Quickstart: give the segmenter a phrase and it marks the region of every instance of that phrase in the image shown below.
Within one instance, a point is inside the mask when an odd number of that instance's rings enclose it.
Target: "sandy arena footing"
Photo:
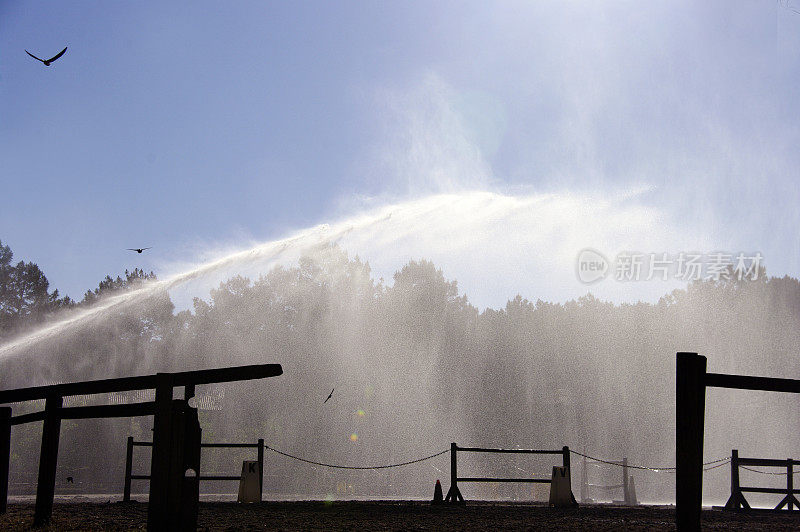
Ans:
[[[428,503],[417,501],[299,501],[295,502],[267,502],[245,505],[228,502],[201,502],[198,523],[200,530],[490,530],[564,530],[568,531],[643,530],[674,530],[674,507],[644,506],[634,508],[602,505],[584,505],[576,509],[553,509],[539,504],[498,502],[471,502],[465,506],[432,506]],[[147,503],[127,502],[55,504],[51,525],[43,530],[140,530],[146,527]],[[709,510],[703,510],[703,530],[754,530],[767,531],[800,529],[800,511],[781,514],[746,514]],[[11,504],[7,514],[0,517],[0,530],[29,530],[33,519],[33,504]]]

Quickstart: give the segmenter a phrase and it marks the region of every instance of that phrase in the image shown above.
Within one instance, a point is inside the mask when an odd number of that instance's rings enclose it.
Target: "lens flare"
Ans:
[[[352,433],[349,438],[352,442],[356,442],[358,440],[358,436],[356,433]]]

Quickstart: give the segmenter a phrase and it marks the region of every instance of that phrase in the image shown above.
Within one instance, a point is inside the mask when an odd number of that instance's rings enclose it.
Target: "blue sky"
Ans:
[[[800,13],[800,1],[743,0],[734,2],[88,2],[0,2],[0,238],[21,259],[37,262],[59,292],[78,298],[105,276],[136,267],[166,272],[171,264],[196,261],[211,249],[246,247],[313,225],[349,217],[364,208],[460,190],[489,190],[508,195],[557,193],[620,198],[619,205],[649,209],[669,236],[636,241],[643,251],[677,252],[701,245],[712,249],[762,251],[770,274],[800,275],[800,130]],[[506,286],[486,279],[508,276],[483,260],[480,275],[469,275],[470,254],[437,260],[479,303],[497,306],[517,292],[531,298],[564,299],[587,289],[579,285],[559,291],[518,274]],[[357,251],[387,276],[406,259],[437,255],[423,247],[382,257],[364,244]],[[49,57],[66,46],[69,51],[48,69],[23,52]],[[154,246],[147,254],[135,255],[124,248]],[[579,247],[601,245],[587,238]]]

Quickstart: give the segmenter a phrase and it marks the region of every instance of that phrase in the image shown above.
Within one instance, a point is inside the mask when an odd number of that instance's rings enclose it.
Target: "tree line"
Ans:
[[[20,261],[13,265],[13,251],[0,240],[0,342],[21,332],[38,326],[61,310],[91,305],[106,294],[135,287],[144,281],[155,279],[154,272],[147,273],[137,268],[130,272],[126,270],[124,278],[119,276],[113,278],[107,275],[94,290],[87,290],[82,300],[78,302],[67,296],[60,297],[58,289],[50,291],[50,283],[36,263]]]

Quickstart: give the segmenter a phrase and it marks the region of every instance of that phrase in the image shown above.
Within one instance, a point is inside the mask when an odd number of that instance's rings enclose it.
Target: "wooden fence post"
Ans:
[[[457,444],[452,441],[450,450],[451,458],[451,482],[445,501],[455,503],[465,503],[457,484]]]
[[[133,457],[133,445],[134,439],[132,435],[127,438],[126,458],[123,502],[130,502],[131,488],[132,463]]]
[[[676,358],[676,527],[680,531],[693,531],[700,530],[702,495],[702,461],[704,428],[706,357],[694,353],[678,352]]]
[[[0,515],[4,514],[7,509],[8,481],[9,476],[10,458],[11,417],[12,412],[11,407],[0,407]]]
[[[259,488],[260,494],[259,501],[263,500],[263,491],[264,459],[264,439],[260,438],[258,441],[258,458],[257,458],[259,466]]]
[[[630,495],[629,487],[628,468],[628,462],[627,457],[623,457],[622,465],[623,483],[623,497],[626,505],[630,505],[634,504]]]
[[[582,464],[581,485],[581,503],[587,503],[589,498],[588,491],[589,493],[588,484],[588,475],[587,466],[586,449],[584,445],[583,452]]]
[[[34,527],[42,526],[48,522],[51,517],[54,497],[61,420],[60,411],[63,404],[63,397],[59,395],[51,395],[46,398],[45,407],[45,416],[43,426],[36,496],[34,520]]]
[[[148,510],[148,530],[168,530],[169,514],[177,512],[178,508],[168,508],[168,495],[170,476],[170,462],[172,447],[172,412],[173,376],[166,373],[158,373],[157,377],[155,397],[155,410],[153,426],[153,439]]]

